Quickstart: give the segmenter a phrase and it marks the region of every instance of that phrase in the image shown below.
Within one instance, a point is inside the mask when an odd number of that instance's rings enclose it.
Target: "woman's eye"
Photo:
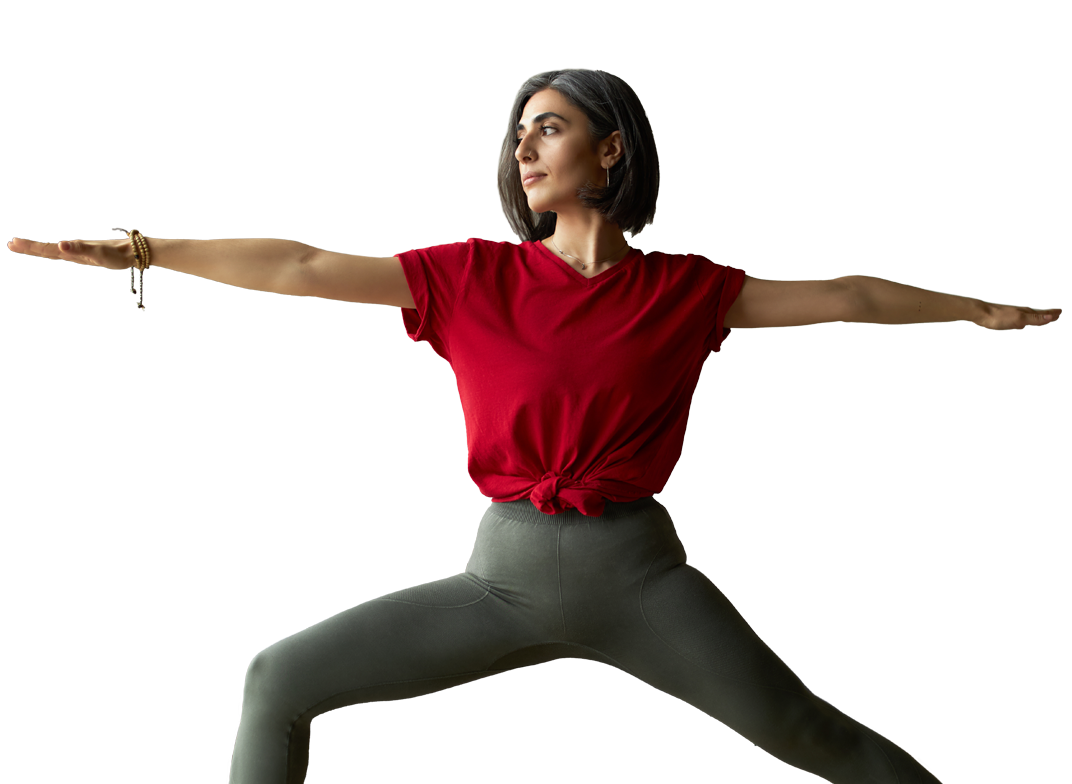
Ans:
[[[541,126],[541,130],[549,130],[557,133],[557,129],[551,126]],[[517,138],[514,143],[520,144],[523,138]]]

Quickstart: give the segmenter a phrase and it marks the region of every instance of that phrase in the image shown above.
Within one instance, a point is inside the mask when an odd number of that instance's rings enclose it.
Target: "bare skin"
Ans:
[[[515,152],[530,208],[539,213],[553,211],[557,215],[556,229],[551,239],[542,241],[546,247],[587,277],[592,277],[608,269],[627,255],[629,247],[621,229],[594,210],[585,207],[575,192],[585,184],[605,185],[609,168],[619,161],[624,153],[620,131],[615,131],[592,151],[587,116],[571,104],[556,90],[549,88],[533,94],[523,109],[518,136],[521,140]],[[529,172],[545,175],[526,184],[524,179]],[[548,112],[554,113],[558,117],[547,117],[536,123],[535,118]]]

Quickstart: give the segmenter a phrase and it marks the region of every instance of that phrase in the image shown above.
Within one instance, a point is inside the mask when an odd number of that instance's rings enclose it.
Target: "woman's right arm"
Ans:
[[[298,296],[313,296],[357,302],[414,308],[414,304],[399,260],[395,257],[375,258],[327,252],[296,241],[269,238],[196,240],[147,237],[151,266],[165,268],[248,289]],[[118,270],[130,269],[134,264],[132,245],[128,238],[95,241],[73,240],[68,250],[62,250],[59,243],[45,243],[15,238],[7,246],[14,252]]]
[[[281,294],[293,294],[294,271],[313,248],[297,241],[265,238],[200,240],[180,239],[165,239],[148,237],[151,265],[185,273],[243,288]],[[120,241],[128,259],[133,263],[131,243],[125,239]]]

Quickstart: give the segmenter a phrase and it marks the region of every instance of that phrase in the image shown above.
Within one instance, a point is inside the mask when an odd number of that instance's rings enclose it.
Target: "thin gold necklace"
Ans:
[[[584,263],[576,256],[571,256],[559,247],[554,240],[554,237],[548,237],[551,241],[551,245],[553,245],[555,250],[560,252],[563,255],[572,258],[577,258],[577,261],[581,262],[581,269],[585,268]],[[622,252],[622,249],[629,245],[629,240],[625,240],[625,244],[615,252],[604,258],[604,262],[610,261],[613,257]],[[594,264],[598,264],[601,262],[591,262]]]

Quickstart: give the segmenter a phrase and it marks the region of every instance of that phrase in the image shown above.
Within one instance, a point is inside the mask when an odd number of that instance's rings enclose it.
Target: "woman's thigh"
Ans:
[[[671,548],[653,562],[642,583],[633,622],[626,627],[614,650],[608,652],[631,674],[714,717],[778,759],[832,782],[857,782],[938,781],[901,748],[835,708],[808,689],[796,674],[766,645],[724,595],[704,574],[684,562],[684,556]]]
[[[411,698],[450,688],[530,663],[509,655],[534,643],[524,620],[482,580],[467,572],[375,598],[327,619],[271,645],[253,658],[246,675],[241,719],[231,764],[230,784],[296,784],[304,780],[307,769],[311,719],[328,711],[360,703]]]
[[[704,574],[686,563],[673,563],[675,554],[669,552],[653,563],[642,584],[635,605],[633,623],[619,627],[624,630],[612,655],[640,679],[701,709],[756,743],[784,724],[794,703],[809,702],[815,697],[794,672],[768,647],[723,594]]]

